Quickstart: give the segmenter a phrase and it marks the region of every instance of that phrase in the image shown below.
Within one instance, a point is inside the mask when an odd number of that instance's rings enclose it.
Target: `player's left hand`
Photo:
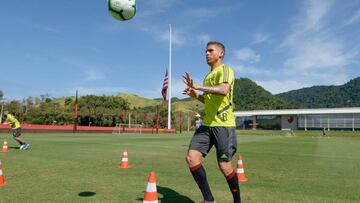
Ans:
[[[187,86],[187,87],[184,89],[183,94],[185,94],[191,97],[196,98],[197,98],[197,94],[195,90]]]

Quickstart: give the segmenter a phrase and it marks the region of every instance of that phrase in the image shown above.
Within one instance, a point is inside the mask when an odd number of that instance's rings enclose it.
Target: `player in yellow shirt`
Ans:
[[[21,133],[21,126],[19,121],[11,114],[7,111],[5,111],[4,114],[5,120],[6,118],[5,122],[8,123],[13,130],[13,137],[20,145],[19,149],[21,150],[25,150],[29,148],[29,144],[25,142],[21,137],[20,139]]]
[[[214,42],[208,42],[206,50],[206,60],[211,69],[205,78],[202,85],[195,83],[187,71],[183,76],[183,80],[186,86],[184,93],[192,97],[197,99],[205,105],[205,116],[202,125],[196,130],[192,139],[186,156],[186,160],[190,169],[192,175],[199,187],[202,193],[204,199],[201,203],[214,203],[215,201],[207,181],[206,172],[201,163],[202,156],[204,158],[214,145],[216,150],[218,164],[219,168],[226,178],[228,185],[233,197],[234,203],[239,203],[241,202],[239,185],[235,170],[232,167],[231,160],[237,149],[237,142],[235,132],[235,119],[233,113],[233,97],[234,83],[235,79],[233,70],[222,62],[225,54],[225,48],[222,43],[213,41]],[[201,96],[197,91],[204,92]]]

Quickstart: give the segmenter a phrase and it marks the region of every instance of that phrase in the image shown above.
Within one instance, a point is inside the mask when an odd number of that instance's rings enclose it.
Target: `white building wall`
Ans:
[[[281,118],[281,129],[284,130],[296,130],[298,128],[297,123],[298,122],[297,119],[297,115],[282,115]]]

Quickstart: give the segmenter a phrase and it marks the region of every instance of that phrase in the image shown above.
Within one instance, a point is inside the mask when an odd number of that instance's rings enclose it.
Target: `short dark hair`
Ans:
[[[207,46],[212,45],[216,45],[220,47],[220,49],[221,47],[224,53],[224,57],[225,55],[225,47],[223,43],[216,41],[209,41],[207,44]]]

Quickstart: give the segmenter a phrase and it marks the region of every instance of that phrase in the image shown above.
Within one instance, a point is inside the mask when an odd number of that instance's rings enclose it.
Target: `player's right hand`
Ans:
[[[191,88],[196,90],[197,88],[198,90],[199,85],[195,83],[188,72],[184,72],[186,73],[183,75],[183,80],[184,84]]]

